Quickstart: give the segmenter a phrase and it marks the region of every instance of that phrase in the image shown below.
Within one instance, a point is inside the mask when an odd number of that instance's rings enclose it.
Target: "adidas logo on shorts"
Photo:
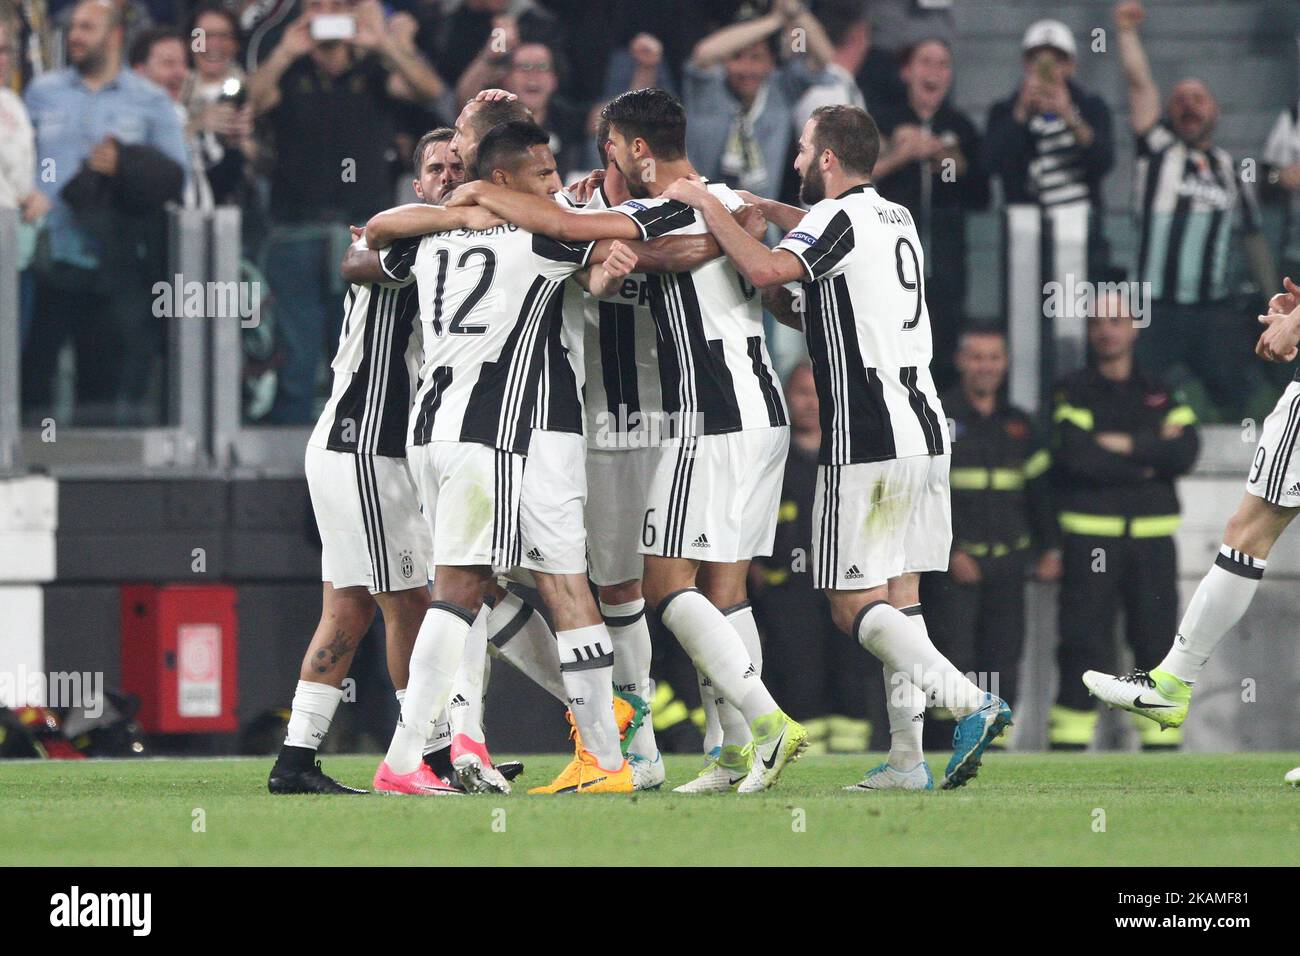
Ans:
[[[757,672],[754,664],[751,662],[742,676],[742,679],[744,679],[756,676]]]
[[[544,557],[537,547],[533,547],[526,553],[529,560],[537,562],[541,562],[544,561]]]
[[[707,548],[710,546],[706,535],[702,533],[692,542],[692,547],[699,548]]]
[[[1300,496],[1300,481],[1297,481],[1284,492],[1285,496]]]
[[[462,707],[467,706],[467,700],[460,694],[456,694],[450,699],[448,707]]]
[[[845,574],[845,580],[856,580],[861,579],[865,576],[856,565],[851,565]]]

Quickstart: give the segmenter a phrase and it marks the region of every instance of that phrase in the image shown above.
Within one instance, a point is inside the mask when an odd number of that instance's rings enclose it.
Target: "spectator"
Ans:
[[[1041,20],[1028,27],[1022,42],[1022,82],[1018,92],[992,106],[988,117],[985,145],[987,166],[991,174],[1001,179],[1006,204],[1031,203],[1046,208],[1070,203],[1087,202],[1089,213],[1088,251],[1089,271],[1098,276],[1107,268],[1108,253],[1101,222],[1104,211],[1100,185],[1114,163],[1111,114],[1101,97],[1084,90],[1072,79],[1076,68],[1076,42],[1068,27],[1056,20]]]
[[[22,360],[25,409],[34,419],[49,411],[59,352],[70,337],[76,353],[75,413],[78,424],[138,424],[158,420],[159,404],[146,407],[163,328],[150,311],[150,287],[162,268],[163,204],[179,197],[188,161],[180,122],[164,91],[122,66],[123,27],[117,7],[102,0],[82,0],[72,11],[68,36],[68,68],[40,76],[28,88],[26,98],[44,171],[37,184],[53,202],[33,264],[36,275],[36,313]]]
[[[1178,624],[1178,598],[1175,535],[1181,519],[1174,480],[1192,469],[1199,449],[1195,415],[1162,380],[1142,368],[1134,357],[1139,330],[1122,295],[1102,298],[1087,327],[1092,363],[1057,384],[1053,417],[1055,427],[1054,458],[1059,471],[1059,520],[1063,535],[1063,571],[1059,611],[1059,696],[1050,714],[1049,739],[1054,747],[1082,749],[1090,743],[1098,714],[1081,677],[1086,669],[1118,674],[1114,638],[1117,611],[1124,609],[1127,644],[1138,661],[1161,659]],[[1178,733],[1159,734],[1158,724],[1140,719],[1146,742],[1178,743]]]
[[[185,90],[191,84],[185,45],[180,36],[164,28],[153,28],[142,33],[132,45],[129,56],[130,65],[135,72],[164,89],[174,104],[180,123],[188,124],[189,115],[182,101]],[[185,133],[189,164],[187,185],[183,202],[186,207],[210,210],[220,199],[215,198],[209,175],[209,169],[224,177],[223,185],[232,177],[238,180],[242,174],[242,153],[236,148],[226,151],[214,135],[204,141],[186,125]],[[236,143],[251,139],[251,111],[247,108],[240,112],[227,105],[232,114],[228,130]],[[231,170],[221,165],[222,161],[235,168]]]
[[[187,35],[190,39],[192,72],[186,87],[183,100],[192,113],[216,101],[221,97],[223,85],[227,79],[245,80],[244,71],[237,61],[241,40],[241,33],[238,18],[222,5],[211,3],[198,9],[191,19]]]
[[[247,165],[256,158],[256,143],[253,133],[252,107],[247,102],[247,78],[236,60],[240,44],[239,24],[234,15],[221,6],[208,6],[199,9],[191,19],[191,69],[180,95],[186,111],[186,129],[190,150],[203,172],[213,204],[239,204],[243,198]]]
[[[828,80],[808,88],[795,104],[792,116],[792,126],[796,140],[813,111],[822,106],[850,104],[866,109],[867,104],[856,78],[871,50],[871,31],[862,0],[835,0],[817,6],[816,18],[823,27],[834,51],[832,59],[823,66]]]
[[[750,591],[757,619],[765,637],[763,675],[773,693],[780,693],[784,708],[807,727],[814,746],[821,751],[860,752],[868,748],[872,725],[867,717],[884,711],[884,680],[882,670],[869,662],[834,626],[825,594],[812,588],[808,559],[813,539],[812,517],[821,434],[818,403],[811,365],[805,360],[792,370],[785,386],[791,426],[791,443],[786,465],[776,533],[771,557],[756,558],[751,569]]]
[[[123,49],[128,50],[140,34],[155,27],[156,23],[148,3],[138,0],[101,0],[115,11],[123,30]],[[72,27],[72,19],[78,3],[71,3],[54,16],[57,37],[65,42],[69,39]]]
[[[875,118],[887,146],[872,175],[882,196],[907,207],[913,213],[926,255],[926,298],[932,325],[935,361],[931,368],[940,389],[952,385],[952,359],[964,319],[967,282],[966,211],[986,209],[990,197],[981,139],[973,122],[948,101],[953,74],[951,49],[942,40],[924,40],[903,55],[900,74],[907,96],[881,108]]]
[[[924,39],[937,39],[951,47],[957,35],[950,3],[946,0],[869,0],[871,29],[871,49],[857,73],[857,80],[873,113],[878,107],[901,98],[905,92],[897,76],[900,56]]]
[[[1289,108],[1282,111],[1271,130],[1263,154],[1268,198],[1284,201],[1286,210],[1281,246],[1282,274],[1300,280],[1300,100]]]
[[[49,200],[35,185],[36,166],[34,132],[23,101],[9,88],[14,67],[18,60],[16,38],[8,21],[0,19],[0,209],[17,209],[20,218],[18,260],[19,271],[26,270],[34,251],[37,224],[50,208]],[[32,287],[30,275],[23,271],[20,310],[20,343],[25,341],[32,317]]]
[[[277,302],[277,333],[282,351],[277,398],[267,420],[279,424],[308,424],[314,417],[317,371],[324,358],[324,343],[335,338],[330,325],[338,321],[337,295],[341,294],[336,266],[349,239],[347,224],[360,222],[391,204],[392,103],[394,99],[435,99],[442,91],[442,83],[414,49],[387,30],[377,0],[350,5],[338,0],[306,0],[302,15],[286,29],[278,44],[249,80],[249,98],[255,115],[263,118],[274,142],[275,159],[270,176],[271,231],[263,251],[264,270]],[[355,15],[355,34],[349,39],[314,39],[311,26],[318,15],[349,12]]]
[[[1259,229],[1259,215],[1253,187],[1241,179],[1232,155],[1213,143],[1220,107],[1202,80],[1184,79],[1173,87],[1162,119],[1159,95],[1137,30],[1145,15],[1140,2],[1123,2],[1115,10],[1121,58],[1128,89],[1131,126],[1136,137],[1137,157],[1134,190],[1139,237],[1135,280],[1148,284],[1152,301],[1151,327],[1141,346],[1142,361],[1154,373],[1162,374],[1179,364],[1199,380],[1212,404],[1200,402],[1202,413],[1233,421],[1248,413],[1255,391],[1264,381],[1252,352],[1257,330],[1252,314],[1236,309],[1229,300],[1228,263],[1234,220],[1240,217],[1248,265],[1258,287],[1267,291],[1278,287],[1267,245]]]
[[[962,333],[956,363],[961,383],[941,398],[952,429],[953,446],[950,476],[952,507],[953,544],[947,573],[927,573],[922,580],[922,602],[929,631],[935,643],[961,672],[989,672],[988,689],[1014,705],[1018,698],[1017,676],[1025,635],[1025,578],[1030,569],[1039,580],[1056,580],[1062,571],[1058,529],[1050,498],[1049,456],[1027,413],[1007,403],[1003,395],[1009,360],[1005,338],[999,330],[978,327]]]
[[[580,165],[591,142],[586,130],[587,111],[558,97],[556,93],[559,86],[558,65],[552,50],[543,43],[525,42],[515,47],[509,57],[509,69],[503,81],[503,88],[517,95],[521,103],[531,111],[534,121],[550,134],[550,144],[562,176],[566,175]]]
[[[448,81],[455,87],[458,101],[463,104],[483,89],[498,86],[508,67],[508,56],[520,42],[540,42],[554,49],[562,48],[563,30],[556,16],[529,0],[466,0],[444,23],[438,63]]]
[[[664,47],[659,38],[649,33],[639,33],[628,43],[627,47],[613,52],[610,58],[603,90],[602,101],[607,102],[623,92],[649,88],[659,88],[675,93],[675,86],[664,58]],[[601,104],[593,112],[598,112]]]
[[[790,143],[793,138],[792,114],[795,102],[815,82],[833,80],[821,68],[834,59],[834,50],[820,24],[798,0],[778,0],[770,13],[728,26],[701,40],[684,70],[685,105],[688,113],[687,148],[700,175],[770,198],[779,198]],[[779,66],[776,48],[781,42],[808,51]],[[800,42],[793,43],[791,31],[801,29]]]

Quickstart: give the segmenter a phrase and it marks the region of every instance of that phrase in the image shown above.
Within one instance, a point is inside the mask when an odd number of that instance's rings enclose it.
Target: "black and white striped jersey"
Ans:
[[[418,383],[422,346],[417,294],[413,277],[401,281],[351,285],[345,297],[343,323],[336,353],[331,365],[335,374],[331,394],[309,439],[309,445],[335,451],[405,458],[408,415]],[[392,250],[385,250],[384,257],[393,256]]]
[[[583,323],[585,291],[575,279],[571,278],[564,284],[559,306],[550,316],[545,347],[542,354],[542,367],[531,427],[537,430],[583,434],[582,390],[583,372]],[[578,208],[579,204],[562,191],[555,194],[556,202],[568,208]]]
[[[663,409],[656,342],[656,326],[651,312],[648,275],[636,272],[625,277],[615,292],[604,299],[585,296],[585,331],[584,348],[585,380],[584,395],[588,447],[606,450],[620,450],[644,447],[658,431],[656,421]],[[609,201],[601,188],[589,199],[586,209],[609,209]]]
[[[819,463],[837,465],[948,453],[951,447],[945,418],[929,369],[932,353],[930,321],[924,295],[924,256],[911,213],[904,207],[881,198],[872,185],[862,185],[817,203],[777,247],[797,255],[805,267],[803,322],[819,400],[822,435]]]
[[[527,232],[510,223],[482,231],[462,229],[432,234],[393,245],[402,251],[384,260],[386,272],[397,280],[412,274],[416,277],[424,344],[421,383],[411,411],[407,445],[426,444],[436,441],[474,442],[520,453],[527,453],[544,361],[568,361],[552,354],[551,328],[559,323],[563,281],[587,264],[593,243],[571,244]]]
[[[1235,215],[1240,208],[1245,230],[1258,229],[1259,215],[1254,192],[1239,180],[1237,167],[1228,151],[1215,147],[1205,151],[1189,147],[1161,122],[1137,138],[1134,196],[1139,230],[1137,280],[1150,283],[1152,297],[1158,301],[1194,304],[1221,300],[1229,296],[1228,261]]]
[[[756,288],[745,281],[727,257],[719,257],[688,272],[646,276],[650,308],[655,323],[663,413],[676,435],[720,434],[789,424],[783,395],[766,346],[761,301]],[[672,199],[630,200],[613,208],[636,221],[646,241],[664,235],[687,235],[708,232],[703,218],[692,208]],[[721,183],[709,182],[706,186],[732,211],[744,204],[732,189]]]

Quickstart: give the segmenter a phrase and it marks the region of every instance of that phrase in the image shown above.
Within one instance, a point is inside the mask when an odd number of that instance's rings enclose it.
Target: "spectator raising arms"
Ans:
[[[1006,203],[1038,204],[1043,207],[1087,201],[1090,212],[1088,249],[1089,271],[1095,275],[1105,268],[1108,256],[1100,221],[1102,211],[1101,184],[1114,162],[1111,113],[1101,97],[1084,90],[1073,79],[1076,66],[1076,44],[1070,29],[1055,19],[1032,23],[1022,41],[1022,82],[1018,92],[995,104],[990,110],[984,142],[989,172],[1001,178]]]
[[[363,221],[391,204],[392,182],[388,152],[393,132],[391,109],[394,99],[434,100],[443,90],[442,83],[401,32],[388,30],[378,0],[350,5],[339,0],[306,0],[303,14],[286,29],[278,45],[249,79],[249,94],[255,115],[263,117],[274,141],[275,159],[271,174],[270,209],[272,228],[264,250],[265,274],[278,302],[277,333],[282,351],[278,393],[269,420],[282,424],[306,424],[313,420],[317,371],[324,359],[324,343],[334,337],[326,322],[338,321],[336,265],[348,240],[347,224]],[[319,16],[351,12],[356,19],[352,37],[316,37],[312,27]]]
[[[771,198],[779,195],[788,148],[793,135],[792,110],[799,97],[815,82],[835,82],[822,68],[834,59],[835,51],[821,25],[798,0],[777,0],[771,13],[726,27],[699,41],[684,71],[685,102],[690,118],[687,133],[687,148],[701,175]],[[778,52],[791,54],[790,62],[778,63]]]
[[[1160,97],[1137,30],[1146,15],[1140,2],[1123,2],[1115,10],[1120,56],[1128,88],[1130,119],[1137,146],[1134,194],[1140,241],[1135,279],[1150,285],[1153,313],[1150,329],[1140,342],[1140,354],[1147,369],[1160,374],[1179,366],[1184,377],[1189,371],[1207,392],[1209,401],[1198,402],[1202,416],[1234,420],[1249,412],[1256,389],[1264,383],[1251,349],[1257,329],[1252,319],[1229,302],[1229,255],[1234,223],[1239,216],[1247,262],[1259,289],[1278,288],[1269,249],[1259,229],[1259,215],[1253,185],[1243,181],[1233,157],[1213,142],[1219,116],[1219,104],[1204,82],[1190,77],[1174,84],[1161,117]]]

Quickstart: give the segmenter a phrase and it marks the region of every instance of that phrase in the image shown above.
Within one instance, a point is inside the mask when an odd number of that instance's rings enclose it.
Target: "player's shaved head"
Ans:
[[[515,120],[494,127],[486,134],[479,145],[476,173],[478,179],[490,179],[493,172],[498,169],[513,174],[530,156],[530,150],[537,146],[549,146],[549,135],[538,125],[529,121]]]
[[[684,158],[686,151],[685,135],[687,118],[684,107],[676,97],[662,89],[649,88],[622,93],[604,107],[599,115],[628,142],[638,139],[643,140],[655,160],[668,162]]]

